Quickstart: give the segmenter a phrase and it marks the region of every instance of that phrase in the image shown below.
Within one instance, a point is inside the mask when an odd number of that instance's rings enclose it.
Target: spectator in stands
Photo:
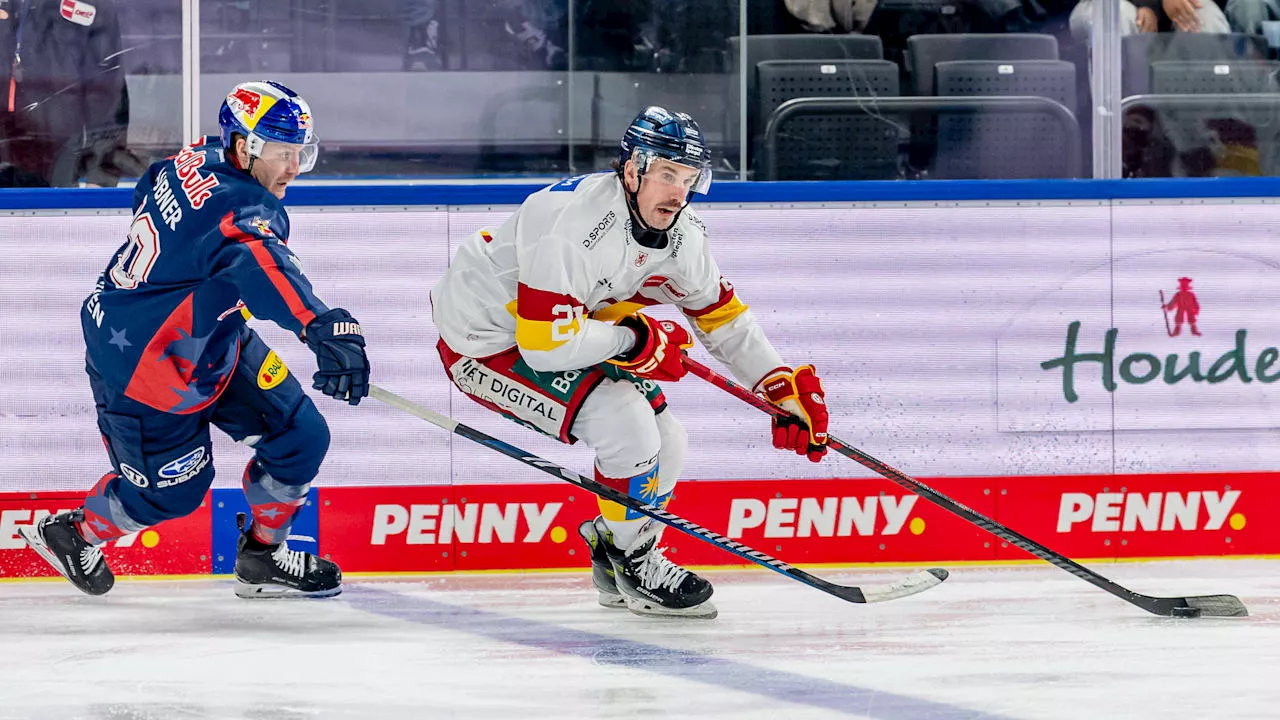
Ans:
[[[1156,9],[1159,0],[1120,0],[1121,35],[1130,35],[1149,32],[1154,32],[1158,30],[1159,16]],[[1070,28],[1073,36],[1082,41],[1087,41],[1092,27],[1093,7],[1095,0],[1080,0],[1070,15]]]
[[[0,186],[76,186],[82,182],[95,186],[114,186],[122,175],[138,175],[144,167],[140,160],[127,150],[128,98],[121,58],[123,50],[114,0],[29,0],[25,2],[0,2],[0,123]]]
[[[1280,0],[1121,0],[1121,31],[1124,36],[1144,32],[1171,31],[1210,33],[1222,33],[1239,32],[1261,34],[1261,23],[1266,20],[1280,18]],[[1071,13],[1070,22],[1072,34],[1079,39],[1087,39],[1092,21],[1092,6],[1098,0],[1081,0]]]
[[[789,13],[803,24],[806,31],[820,33],[862,33],[867,26],[868,21],[877,4],[877,0],[785,0],[785,5]]]
[[[1122,132],[1122,160],[1123,178],[1160,178],[1172,176],[1177,150],[1168,137],[1158,114],[1149,107],[1138,106],[1125,113]]]
[[[403,64],[404,70],[414,70],[420,66],[425,70],[438,70],[443,68],[443,61],[439,51],[438,0],[401,0],[401,11],[408,25],[408,39]]]
[[[1280,20],[1280,0],[1226,0],[1223,10],[1233,30],[1237,32],[1252,34],[1262,34],[1262,23],[1271,20]]]

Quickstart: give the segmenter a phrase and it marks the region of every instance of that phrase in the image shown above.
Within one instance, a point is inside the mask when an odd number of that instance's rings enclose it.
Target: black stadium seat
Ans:
[[[1266,60],[1268,49],[1264,38],[1260,35],[1187,33],[1176,32],[1172,33],[1143,33],[1122,37],[1122,97],[1153,93],[1151,71],[1155,63],[1169,61],[1238,60]]]
[[[1162,61],[1151,64],[1152,91],[1156,94],[1247,93],[1278,92],[1277,74],[1280,70],[1280,63],[1263,61],[1237,60],[1202,60],[1198,61]]]
[[[1065,128],[1051,116],[1041,113],[1001,112],[994,109],[968,113],[944,113],[940,115],[934,177],[944,179],[1038,178],[1071,177],[1071,146]],[[1075,66],[1070,62],[1054,60],[1024,60],[1020,61],[949,61],[936,64],[937,92],[938,96],[1039,96],[1058,101],[1074,114],[1076,110],[1076,87]]]
[[[893,63],[881,60],[830,60],[824,61],[777,60],[757,63],[759,93],[755,103],[757,121],[762,133],[770,115],[784,102],[794,98],[817,97],[856,97],[868,99],[864,110],[833,115],[810,115],[793,118],[780,127],[777,151],[777,175],[768,179],[840,180],[897,178],[900,122],[877,111],[875,98],[899,95],[898,67]],[[763,175],[768,160],[761,152],[756,152],[757,178]]]
[[[1059,60],[1057,39],[1051,35],[1015,33],[992,34],[916,35],[908,39],[907,67],[912,78],[913,93],[918,96],[927,96],[935,94],[935,67],[939,62],[973,60]]]

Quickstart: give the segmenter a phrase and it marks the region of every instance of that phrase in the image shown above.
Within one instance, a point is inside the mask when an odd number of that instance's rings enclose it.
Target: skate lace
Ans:
[[[674,593],[683,581],[689,575],[689,571],[677,565],[664,556],[665,548],[658,548],[645,555],[634,568],[635,573],[644,587],[652,589],[665,587]]]
[[[304,573],[305,561],[306,553],[299,551],[294,551],[289,549],[286,544],[281,543],[278,548],[274,551],[272,556],[277,566],[286,572],[296,577],[302,577]]]
[[[80,560],[81,566],[86,574],[90,574],[98,565],[104,559],[100,548],[96,546],[90,545],[82,549],[80,556]]]

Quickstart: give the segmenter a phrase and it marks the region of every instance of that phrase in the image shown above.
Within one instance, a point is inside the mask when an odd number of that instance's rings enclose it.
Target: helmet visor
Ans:
[[[651,182],[657,182],[682,188],[687,192],[693,192],[705,195],[709,189],[712,177],[712,171],[708,165],[695,166],[669,159],[648,150],[641,149],[636,151],[639,174]]]
[[[288,169],[296,163],[298,174],[310,172],[314,168],[318,155],[318,139],[314,136],[303,144],[293,144],[269,141],[264,144],[260,152],[256,154],[257,161],[264,163],[281,170]]]

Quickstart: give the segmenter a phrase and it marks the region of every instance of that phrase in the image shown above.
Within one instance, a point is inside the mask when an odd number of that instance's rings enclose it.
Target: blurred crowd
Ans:
[[[1049,33],[1063,45],[1087,49],[1094,3],[1108,0],[616,0],[319,0],[206,0],[202,4],[202,71],[262,75],[274,72],[421,72],[528,70],[658,73],[725,73],[733,71],[730,38],[740,34],[739,10],[746,5],[748,35],[803,33],[879,35],[886,59],[900,61],[907,37],[922,33]],[[0,0],[0,93],[0,186],[113,186],[122,178],[135,177],[152,157],[129,145],[130,102],[126,76],[181,74],[180,4],[173,0]],[[1120,0],[1122,33],[1274,33],[1280,44],[1280,0]],[[1169,149],[1127,149],[1136,174],[1191,172],[1151,160]],[[1134,119],[1133,143],[1160,126],[1159,116],[1149,113]],[[1249,133],[1237,123],[1222,131],[1237,139]]]

